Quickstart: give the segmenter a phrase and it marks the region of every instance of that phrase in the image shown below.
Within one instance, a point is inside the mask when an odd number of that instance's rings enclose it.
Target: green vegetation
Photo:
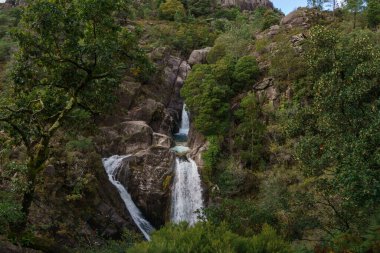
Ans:
[[[380,5],[378,0],[348,0],[342,9],[322,10],[335,2],[322,0],[308,1],[309,5],[316,8],[299,10],[292,23],[278,26],[283,15],[279,11],[260,7],[252,11],[242,11],[238,8],[222,8],[213,0],[120,1],[108,0],[35,0],[26,7],[0,10],[0,69],[2,82],[0,86],[0,235],[23,245],[35,246],[36,236],[49,237],[71,243],[77,252],[358,252],[379,252],[380,174]],[[99,205],[99,191],[95,185],[102,184],[104,174],[96,141],[99,128],[98,122],[113,106],[122,78],[139,82],[141,92],[133,102],[138,103],[150,95],[152,83],[161,83],[169,55],[187,59],[193,50],[212,46],[204,63],[193,66],[185,81],[181,93],[190,111],[193,126],[207,141],[207,150],[203,151],[202,181],[206,184],[209,205],[202,213],[202,222],[192,227],[186,224],[169,224],[152,234],[152,242],[142,242],[142,237],[128,230],[114,238],[106,238],[106,233],[115,227],[96,227],[93,222],[97,215],[90,211],[90,205]],[[42,215],[43,225],[38,228],[26,221],[36,192],[40,196],[36,205],[52,200],[58,210]],[[88,241],[88,231],[94,232],[101,245]],[[166,175],[162,185],[166,189],[171,188],[172,176]],[[63,186],[52,193],[49,184]],[[155,96],[159,97],[162,87],[158,87]],[[135,90],[122,90],[127,93],[136,94]],[[74,225],[86,231],[75,231]]]
[[[159,14],[162,19],[173,20],[180,18],[184,16],[185,16],[185,10],[183,5],[180,1],[176,0],[168,0],[166,1],[160,5],[159,10]]]
[[[36,182],[40,173],[44,170],[46,161],[50,158],[51,152],[50,148],[51,143],[57,132],[68,122],[66,118],[76,118],[79,125],[81,120],[88,120],[90,114],[82,111],[93,113],[107,109],[113,101],[112,93],[118,86],[119,79],[123,69],[129,65],[123,59],[131,54],[123,50],[132,48],[128,43],[129,31],[123,30],[115,21],[114,17],[115,7],[112,1],[78,1],[68,2],[40,0],[34,2],[27,7],[23,13],[21,22],[18,29],[13,33],[19,49],[15,55],[15,59],[12,66],[11,81],[4,89],[1,99],[0,120],[4,131],[13,139],[15,144],[22,143],[26,151],[26,183],[22,199],[22,211],[27,218],[33,198]],[[21,231],[26,227],[26,220],[20,224]]]
[[[276,235],[276,233],[274,229],[267,225],[264,226],[262,231],[258,235],[248,238],[241,237],[231,232],[224,226],[216,226],[205,223],[200,223],[190,228],[187,224],[173,225],[169,225],[157,232],[153,234],[152,241],[138,244],[126,252],[153,252],[165,252],[172,253],[193,252],[207,253],[218,252],[250,252],[254,253],[275,252],[281,253],[292,252],[288,243]]]

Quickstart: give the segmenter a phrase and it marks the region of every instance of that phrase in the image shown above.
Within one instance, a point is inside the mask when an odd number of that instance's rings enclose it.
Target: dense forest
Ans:
[[[258,252],[342,252],[365,253],[380,252],[380,0],[308,0],[308,7],[299,8],[286,15],[269,0],[31,0],[27,1],[8,1],[0,5],[0,253],[37,252],[85,252],[104,253],[139,252]]]

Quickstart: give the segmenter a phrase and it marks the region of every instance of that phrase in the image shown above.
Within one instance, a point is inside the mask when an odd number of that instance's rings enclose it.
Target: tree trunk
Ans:
[[[25,216],[25,219],[26,221],[29,214],[29,210],[33,200],[35,190],[35,186],[36,180],[35,176],[31,176],[31,178],[28,178],[28,185],[27,189],[24,193],[22,203],[22,212],[23,212]]]

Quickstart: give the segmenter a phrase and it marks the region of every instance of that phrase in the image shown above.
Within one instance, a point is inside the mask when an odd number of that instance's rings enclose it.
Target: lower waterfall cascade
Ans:
[[[196,223],[203,207],[203,203],[201,181],[200,175],[195,161],[190,158],[182,157],[177,157],[176,159],[175,174],[172,191],[172,197],[171,218],[172,222],[177,223],[185,221],[192,225]],[[182,141],[184,136],[187,138],[189,130],[189,118],[186,109],[186,105],[183,106],[181,127],[178,134],[175,135],[180,137]],[[179,153],[186,152],[190,150],[184,143],[182,143],[172,149]]]
[[[116,175],[118,174],[122,164],[123,160],[129,157],[128,155],[122,156],[115,155],[108,158],[104,158],[102,161],[105,169],[109,177],[110,182],[117,188],[121,197],[133,220],[144,236],[148,240],[150,240],[150,234],[155,230],[153,226],[144,218],[141,212],[138,208],[133,201],[131,196],[128,192],[126,188],[116,179]]]

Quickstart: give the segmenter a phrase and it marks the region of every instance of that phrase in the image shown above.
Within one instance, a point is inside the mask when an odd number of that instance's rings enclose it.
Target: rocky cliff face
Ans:
[[[273,4],[271,1],[267,0],[220,0],[220,2],[221,6],[226,7],[230,7],[235,6],[241,9],[242,10],[254,10],[255,8],[260,7],[273,8]]]
[[[95,139],[96,150],[104,157],[115,155],[131,155],[127,161],[128,165],[123,166],[118,176],[118,180],[126,186],[136,205],[153,225],[158,228],[168,221],[168,212],[170,205],[170,187],[175,165],[175,155],[170,149],[173,145],[172,134],[177,131],[180,120],[183,104],[179,94],[190,68],[186,61],[171,55],[163,48],[157,48],[150,55],[157,65],[157,75],[152,78],[153,82],[145,84],[137,82],[127,77],[118,94],[119,102],[114,111],[104,118],[99,120],[100,130]]]

